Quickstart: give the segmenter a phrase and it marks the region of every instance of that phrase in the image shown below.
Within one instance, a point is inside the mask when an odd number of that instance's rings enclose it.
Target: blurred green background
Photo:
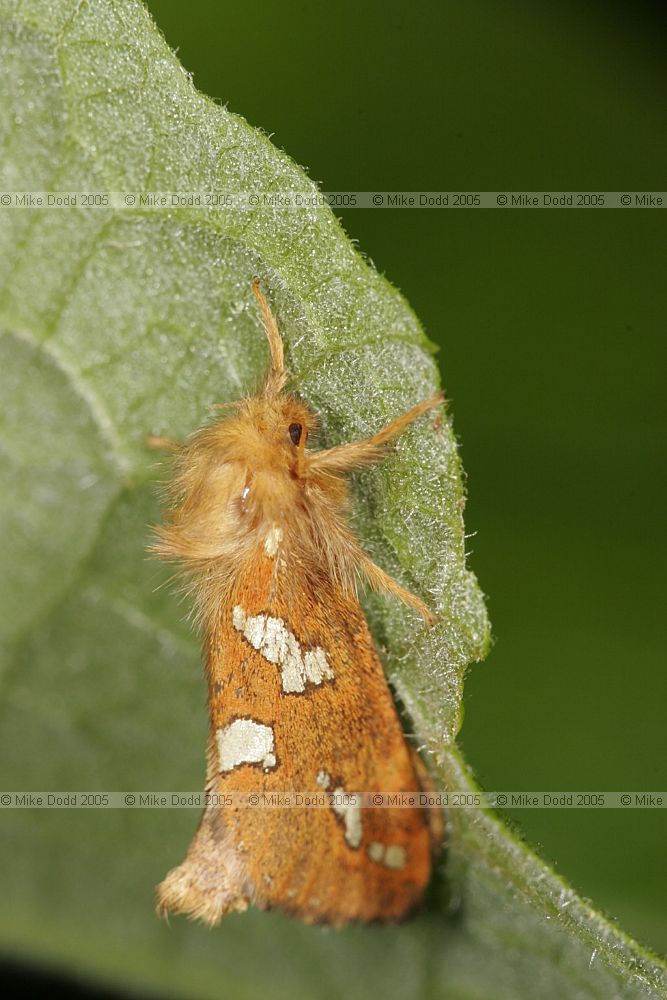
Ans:
[[[664,629],[665,497],[664,427],[665,214],[658,210],[534,210],[350,210],[341,213],[347,232],[407,297],[441,351],[440,360],[468,478],[471,563],[487,593],[496,641],[488,661],[469,672],[462,744],[484,788],[503,790],[666,790]],[[327,190],[652,191],[665,187],[665,66],[660,48],[665,16],[650,6],[561,5],[541,10],[527,4],[337,4],[325,10],[300,2],[240,4],[155,0],[149,7],[198,88],[264,129]],[[558,871],[639,939],[661,953],[667,951],[666,812],[523,811],[510,817]]]

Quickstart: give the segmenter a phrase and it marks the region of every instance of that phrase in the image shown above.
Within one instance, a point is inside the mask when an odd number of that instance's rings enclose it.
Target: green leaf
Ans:
[[[323,446],[365,434],[435,389],[439,378],[430,347],[406,302],[353,248],[329,209],[318,204],[295,212],[263,203],[249,209],[182,204],[165,211],[116,203],[109,207],[0,208],[0,332],[3,573],[0,578],[2,787],[9,789],[201,789],[206,722],[197,646],[162,569],[145,559],[146,525],[158,517],[153,483],[161,474],[143,444],[146,432],[184,437],[205,419],[208,406],[252,390],[265,364],[266,349],[250,291],[250,277],[259,272],[282,324],[295,385],[321,414]],[[180,859],[198,817],[190,810],[4,811],[0,828],[3,856],[0,939],[2,948],[167,995],[217,997],[279,996],[505,998],[666,997],[664,968],[580,899],[486,811],[450,811],[448,866],[423,914],[401,928],[352,928],[340,933],[302,926],[277,914],[234,915],[213,933],[179,919],[169,928],[152,914],[153,885]],[[9,191],[317,192],[302,170],[245,122],[198,94],[142,7],[128,0],[0,0],[2,188]],[[368,596],[365,603],[389,673],[445,790],[470,790],[473,782],[455,747],[464,671],[488,646],[488,626],[478,585],[465,567],[461,472],[450,425],[434,431],[426,418],[406,434],[389,461],[354,478],[354,524],[371,556],[440,611],[439,625],[428,633],[416,628],[414,616],[384,597]]]

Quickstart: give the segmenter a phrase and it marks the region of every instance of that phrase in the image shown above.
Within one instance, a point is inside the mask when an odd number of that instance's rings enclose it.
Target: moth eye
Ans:
[[[292,442],[294,445],[298,445],[300,441],[302,433],[302,425],[298,423],[293,423],[289,425],[288,432]]]

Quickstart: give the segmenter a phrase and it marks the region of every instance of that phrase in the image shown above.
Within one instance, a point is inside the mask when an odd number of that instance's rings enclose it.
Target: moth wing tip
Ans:
[[[248,908],[249,900],[243,895],[234,891],[226,884],[223,872],[215,873],[215,877],[201,877],[201,873],[186,860],[183,864],[171,870],[164,879],[156,888],[156,913],[168,923],[170,914],[183,914],[194,920],[198,920],[210,927],[216,926],[224,917],[233,912],[243,912]]]

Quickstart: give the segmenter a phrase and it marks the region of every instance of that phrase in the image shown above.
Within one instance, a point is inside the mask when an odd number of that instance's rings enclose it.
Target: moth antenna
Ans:
[[[254,277],[252,283],[252,289],[261,310],[264,330],[268,341],[271,353],[271,366],[266,375],[262,395],[270,397],[279,394],[286,382],[288,377],[284,364],[284,354],[282,338],[275,318],[272,313],[267,301],[260,288],[259,277]]]

